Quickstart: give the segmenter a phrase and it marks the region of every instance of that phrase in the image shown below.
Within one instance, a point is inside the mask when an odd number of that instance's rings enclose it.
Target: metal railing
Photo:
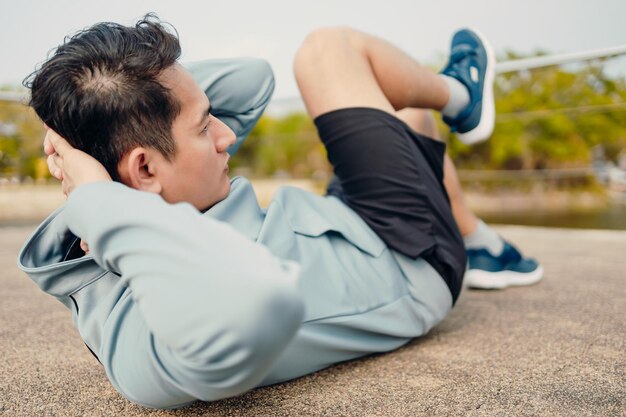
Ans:
[[[574,62],[587,61],[600,58],[608,58],[626,54],[626,45],[617,46],[578,52],[559,54],[547,55],[501,62],[496,64],[495,70],[497,74],[501,74],[506,73],[565,64]]]

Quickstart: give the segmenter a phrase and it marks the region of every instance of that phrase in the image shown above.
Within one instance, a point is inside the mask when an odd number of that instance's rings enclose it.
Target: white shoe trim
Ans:
[[[466,272],[464,278],[465,284],[471,288],[490,289],[501,289],[510,286],[522,286],[534,284],[543,278],[543,268],[540,264],[537,269],[528,273],[523,273],[512,271],[503,271],[493,272],[477,269],[471,269]]]
[[[481,118],[478,125],[473,129],[466,133],[458,134],[459,140],[468,145],[479,143],[488,139],[493,132],[495,120],[495,107],[493,93],[493,86],[495,75],[495,55],[491,45],[485,36],[479,31],[473,28],[467,28],[475,33],[482,43],[485,49],[487,57],[487,62],[485,78],[485,87],[483,91],[483,99],[481,103],[482,107],[481,114]]]

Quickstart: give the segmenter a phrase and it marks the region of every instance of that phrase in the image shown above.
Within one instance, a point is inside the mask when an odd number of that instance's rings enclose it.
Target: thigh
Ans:
[[[279,382],[301,376],[318,370],[335,363],[353,359],[373,353],[385,352],[398,348],[413,338],[424,335],[434,326],[441,322],[450,311],[452,304],[450,293],[439,275],[424,260],[410,261],[400,257],[396,257],[402,262],[405,275],[402,279],[407,292],[393,299],[384,300],[375,308],[332,315],[315,320],[305,321],[292,341],[274,364],[270,373],[264,380],[263,385]],[[371,293],[376,293],[381,287],[381,283],[371,280]],[[318,303],[326,303],[326,300],[318,299]]]
[[[443,141],[440,136],[432,110],[415,108],[404,108],[404,109],[396,111],[395,116],[405,123],[417,133],[439,141]]]

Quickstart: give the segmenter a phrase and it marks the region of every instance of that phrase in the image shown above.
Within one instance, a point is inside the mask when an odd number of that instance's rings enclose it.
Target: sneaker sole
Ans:
[[[494,129],[495,113],[495,108],[493,96],[493,84],[495,76],[495,56],[492,48],[486,37],[479,31],[470,27],[468,29],[475,33],[482,43],[485,49],[487,57],[487,63],[485,79],[485,87],[483,91],[483,97],[490,97],[488,101],[482,100],[481,118],[479,124],[473,129],[468,132],[458,135],[459,140],[468,145],[471,145],[485,141],[490,137]]]
[[[543,267],[539,266],[536,270],[529,273],[522,273],[511,271],[490,272],[476,269],[468,270],[465,275],[464,280],[470,288],[487,289],[502,289],[511,286],[524,286],[536,283],[543,278]]]

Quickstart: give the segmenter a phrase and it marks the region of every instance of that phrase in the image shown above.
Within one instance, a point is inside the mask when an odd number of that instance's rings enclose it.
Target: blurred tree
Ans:
[[[50,177],[49,173],[36,167],[46,160],[42,148],[42,141],[45,133],[42,123],[31,108],[19,103],[0,101],[0,147],[0,175],[5,176],[30,177],[35,179]],[[2,88],[6,91],[10,88]]]
[[[559,168],[589,166],[591,159],[591,147],[600,144],[606,149],[606,156],[615,161],[626,146],[626,83],[624,78],[612,79],[605,74],[600,61],[588,64],[580,64],[569,70],[558,67],[553,67],[500,75],[496,80],[495,90],[496,100],[496,125],[493,135],[489,141],[470,149],[456,141],[450,141],[449,151],[461,168],[525,169]],[[520,58],[512,53],[508,53],[504,60]]]
[[[235,157],[233,166],[235,170],[243,168],[257,176],[287,175],[293,177],[327,176],[330,172],[330,167],[326,160],[325,150],[318,138],[315,126],[307,115],[303,113],[296,113],[280,118],[263,116]]]

